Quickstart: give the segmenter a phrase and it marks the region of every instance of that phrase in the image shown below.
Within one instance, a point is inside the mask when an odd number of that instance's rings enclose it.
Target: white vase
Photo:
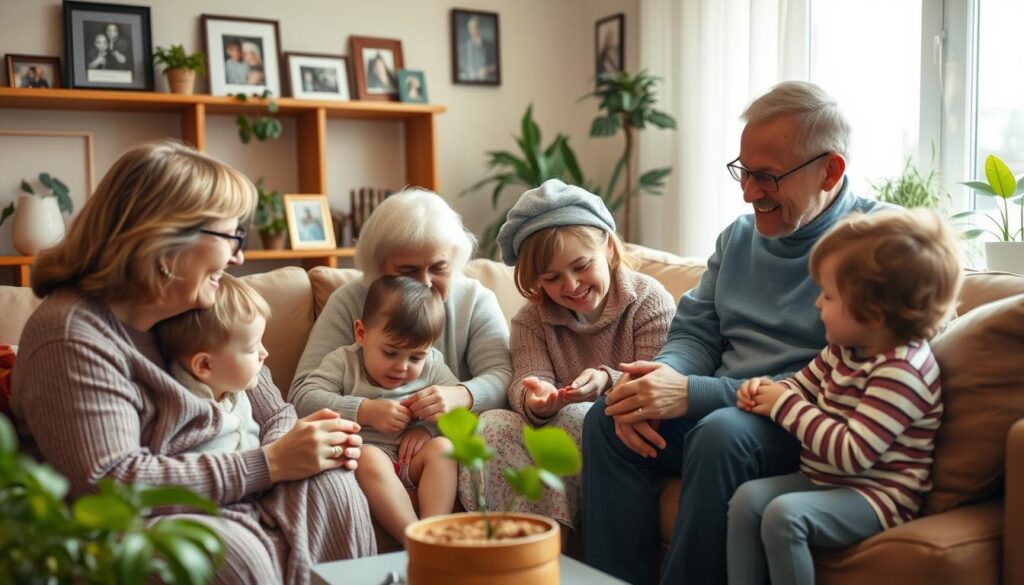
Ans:
[[[1024,275],[1024,242],[985,242],[986,260],[988,270],[993,271],[1007,272]]]
[[[52,246],[62,241],[65,234],[65,227],[56,196],[43,196],[21,195],[18,200],[13,220],[12,236],[14,248],[20,253],[27,256],[34,256],[41,250]]]

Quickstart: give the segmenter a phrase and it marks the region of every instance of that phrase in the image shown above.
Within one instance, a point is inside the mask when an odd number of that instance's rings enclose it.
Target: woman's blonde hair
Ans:
[[[366,281],[371,282],[379,278],[385,261],[393,252],[404,249],[415,249],[431,247],[452,249],[452,257],[448,259],[452,272],[456,274],[461,273],[471,258],[476,244],[476,237],[465,229],[460,216],[438,194],[419,188],[407,188],[387,198],[377,206],[361,229],[356,246],[354,264],[363,274]]]
[[[123,154],[113,165],[73,222],[64,242],[39,254],[33,268],[31,282],[35,295],[43,297],[60,288],[71,287],[85,295],[96,297],[108,302],[130,299],[150,303],[161,298],[173,279],[161,274],[161,265],[173,275],[178,254],[196,243],[202,227],[210,221],[239,218],[241,226],[246,226],[258,200],[255,187],[247,177],[224,163],[176,141],[160,141],[135,147]]]
[[[514,278],[517,289],[528,301],[536,303],[553,302],[545,293],[540,281],[540,275],[544,273],[554,258],[564,250],[566,238],[571,237],[587,246],[598,248],[607,244],[610,238],[611,248],[608,260],[610,272],[613,277],[621,266],[631,270],[635,263],[625,250],[621,240],[614,232],[608,232],[593,226],[572,225],[552,227],[540,230],[528,237],[520,247],[514,271]]]
[[[950,313],[959,291],[961,281],[960,242],[946,221],[936,212],[925,209],[879,211],[872,214],[853,214],[842,220],[815,245],[810,258],[810,274],[819,283],[821,266],[827,258],[837,257],[835,268],[836,286],[847,311],[855,320],[864,323],[879,319],[902,343],[932,337]]]

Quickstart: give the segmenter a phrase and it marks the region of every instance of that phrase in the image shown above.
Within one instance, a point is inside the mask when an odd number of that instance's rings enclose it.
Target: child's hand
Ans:
[[[371,427],[379,431],[390,434],[396,434],[407,428],[412,420],[412,414],[408,408],[397,402],[381,398],[383,399],[369,399],[362,402],[357,413],[357,422],[362,425]]]
[[[527,390],[525,406],[538,417],[547,418],[553,416],[566,404],[565,391],[560,391],[550,383],[531,376],[523,379],[523,384]]]
[[[775,404],[781,395],[788,389],[781,384],[774,383],[769,380],[761,385],[757,388],[753,397],[754,404],[750,411],[756,414],[765,416],[769,416]]]
[[[765,377],[749,378],[742,383],[736,394],[737,402],[737,407],[744,411],[753,412],[753,409],[756,405],[755,397],[760,386],[773,383],[770,379]]]
[[[420,425],[409,429],[402,434],[399,445],[399,463],[404,464],[408,464],[412,459],[432,437],[429,431]]]
[[[593,402],[610,383],[610,377],[606,371],[600,369],[588,368],[583,371],[572,383],[558,390],[564,403]]]

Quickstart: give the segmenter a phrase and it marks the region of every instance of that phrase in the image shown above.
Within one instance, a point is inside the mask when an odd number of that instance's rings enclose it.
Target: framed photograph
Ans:
[[[350,40],[351,48],[350,56],[354,63],[357,97],[362,100],[399,100],[398,86],[397,71],[404,67],[401,40],[352,36]]]
[[[492,85],[497,86],[501,84],[499,20],[498,13],[453,9],[451,13],[451,40],[453,84]]]
[[[335,248],[336,244],[332,219],[326,195],[287,194],[283,196],[291,246],[294,249],[316,249]]]
[[[58,57],[50,56],[43,56],[6,54],[5,59],[9,87],[28,88],[61,88],[60,61]]]
[[[290,95],[295,98],[325,100],[350,101],[348,58],[343,56],[313,53],[286,52],[284,56]]]
[[[203,14],[201,20],[209,85],[211,95],[221,95],[242,93],[247,95],[260,94],[267,90],[276,97],[281,97],[280,58],[280,35],[278,21],[240,17]]]
[[[410,103],[428,103],[427,91],[424,73],[421,71],[402,69],[398,73],[398,80],[400,101]]]
[[[65,1],[63,7],[66,67],[65,81],[69,88],[114,89],[152,91],[154,87],[151,37],[150,8],[146,6],[134,6],[85,2]]]
[[[620,13],[597,21],[595,28],[595,76],[604,73],[624,71],[624,14]]]

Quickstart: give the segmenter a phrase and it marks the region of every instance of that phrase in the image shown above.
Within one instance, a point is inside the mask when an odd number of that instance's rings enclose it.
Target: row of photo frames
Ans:
[[[356,36],[350,37],[350,59],[340,55],[282,53],[278,20],[202,14],[201,25],[210,91],[213,95],[262,93],[265,89],[278,96],[284,90],[296,98],[350,100],[350,79],[354,79],[357,99],[426,102],[424,73],[405,69],[401,40]],[[13,87],[42,88],[59,87],[153,91],[154,85],[150,7],[64,0],[63,7],[66,68],[62,77],[59,58],[27,55],[7,55],[8,83]],[[476,85],[501,85],[498,13],[452,9],[451,14],[451,39],[453,83]]]

